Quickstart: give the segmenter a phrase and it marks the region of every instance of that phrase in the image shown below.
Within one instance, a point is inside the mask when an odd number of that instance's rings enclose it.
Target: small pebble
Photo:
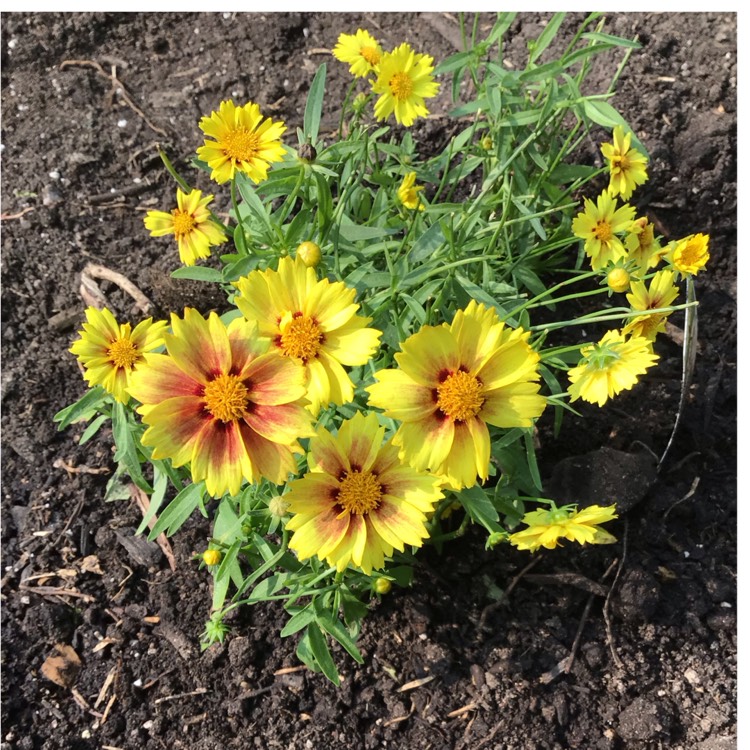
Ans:
[[[123,128],[127,126],[128,121],[126,119],[122,119],[117,122],[117,126],[120,128]]]

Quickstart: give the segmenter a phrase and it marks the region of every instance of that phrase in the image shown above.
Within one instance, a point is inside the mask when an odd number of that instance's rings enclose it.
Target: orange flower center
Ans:
[[[390,78],[389,84],[392,94],[395,98],[402,101],[408,99],[411,95],[413,91],[413,84],[411,79],[407,73],[403,72],[398,72]]]
[[[139,353],[137,348],[130,338],[118,338],[108,348],[107,353],[110,361],[115,367],[120,368],[131,369],[139,357]]]
[[[250,161],[257,157],[260,149],[260,138],[256,132],[252,132],[243,127],[231,130],[222,138],[221,145],[226,155],[230,158],[237,161]]]
[[[360,55],[364,58],[366,62],[372,66],[375,66],[379,64],[381,58],[380,54],[377,49],[371,46],[365,46],[360,49]]]
[[[606,220],[598,220],[596,226],[592,230],[595,238],[603,242],[606,242],[612,239],[612,233],[611,226]]]
[[[204,392],[205,406],[213,417],[224,422],[229,422],[240,418],[246,410],[248,399],[248,391],[243,381],[238,376],[227,374],[221,374],[205,386]]]
[[[368,471],[363,472],[353,471],[347,472],[340,485],[337,501],[347,512],[363,515],[375,509],[379,506],[382,493],[382,487],[375,475]]]
[[[455,421],[465,421],[477,415],[485,400],[482,394],[482,385],[478,379],[466,372],[460,370],[449,375],[437,388],[437,405],[447,416]]]
[[[301,359],[306,363],[310,359],[315,358],[320,350],[323,338],[323,334],[314,319],[298,312],[291,320],[282,334],[279,341],[283,354],[289,357]]]
[[[188,235],[191,233],[196,224],[194,217],[188,212],[176,208],[172,210],[172,213],[174,225],[174,233],[176,237]]]

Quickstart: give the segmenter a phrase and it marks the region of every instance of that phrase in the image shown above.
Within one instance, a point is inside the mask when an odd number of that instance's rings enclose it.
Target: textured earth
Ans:
[[[366,663],[359,668],[338,649],[335,654],[343,680],[339,689],[298,665],[293,639],[279,640],[284,610],[268,605],[239,612],[227,641],[201,653],[198,642],[210,605],[210,578],[190,558],[206,546],[208,523],[194,518],[172,540],[175,573],[158,547],[132,539],[141,513],[129,498],[105,504],[102,493],[113,467],[111,433],[79,447],[80,427],[57,433],[51,415],[83,394],[84,384],[68,348],[83,318],[80,271],[90,262],[124,274],[150,298],[158,314],[190,304],[205,312],[223,302],[199,284],[167,279],[175,260],[142,229],[145,210],[171,204],[175,188],[155,154],[159,143],[183,171],[200,140],[196,122],[225,98],[254,100],[293,129],[300,124],[309,83],[340,33],[367,27],[390,49],[404,40],[440,60],[461,47],[454,14],[104,14],[2,13],[2,613],[3,651],[2,750],[277,748],[423,748],[427,749],[646,748],[730,750],[736,743],[736,430],[737,18],[731,13],[612,14],[604,31],[641,40],[622,75],[614,102],[651,153],[650,176],[636,200],[668,239],[705,231],[711,235],[710,268],[698,277],[699,353],[686,409],[669,456],[657,475],[649,455],[664,452],[681,394],[680,322],[658,345],[661,365],[647,381],[601,410],[588,408],[556,437],[542,420],[540,463],[550,489],[569,496],[624,497],[614,546],[544,551],[530,571],[530,557],[510,548],[485,552],[481,535],[473,530],[439,555],[425,549],[412,589],[394,592],[373,605],[360,640]],[[549,16],[520,13],[508,32],[505,64],[520,66]],[[441,148],[451,133],[446,86],[429,119],[414,130],[421,149]],[[333,131],[348,78],[346,67],[331,61],[323,132]],[[109,305],[120,318],[138,317],[132,301],[113,282],[98,281]],[[58,667],[69,666],[58,685],[41,668],[60,644]],[[592,83],[608,81],[617,62],[603,57],[593,71]],[[561,27],[560,44],[565,45],[583,17],[574,13]],[[209,191],[212,186],[199,174],[195,185]],[[593,139],[588,159],[600,159]]]

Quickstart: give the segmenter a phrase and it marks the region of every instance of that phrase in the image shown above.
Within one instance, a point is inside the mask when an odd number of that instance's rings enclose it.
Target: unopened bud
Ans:
[[[389,579],[380,577],[376,580],[374,586],[376,592],[381,595],[384,595],[389,593],[392,587],[391,581]]]
[[[307,268],[314,268],[321,262],[321,251],[319,246],[315,243],[311,241],[305,241],[298,246],[297,251],[297,255],[302,261]]]
[[[620,293],[626,291],[630,286],[630,275],[623,267],[615,267],[607,274],[607,284],[612,291]]]
[[[203,562],[208,566],[213,566],[219,564],[222,558],[222,551],[215,549],[208,549],[204,551],[202,556]]]
[[[311,143],[305,143],[299,146],[298,155],[301,160],[310,163],[316,160],[317,152]]]
[[[274,517],[281,518],[285,516],[290,505],[290,503],[280,496],[274,496],[269,502],[269,511]]]
[[[485,136],[481,141],[481,147],[487,151],[492,150],[494,144],[493,139],[489,136]]]

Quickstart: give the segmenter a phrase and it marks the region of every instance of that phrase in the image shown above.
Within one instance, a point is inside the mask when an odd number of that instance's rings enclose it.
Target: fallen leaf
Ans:
[[[81,560],[81,571],[93,573],[100,575],[104,575],[99,563],[99,558],[95,555],[89,555]]]
[[[62,687],[69,688],[74,684],[81,668],[81,662],[79,657],[75,651],[70,645],[64,644],[56,644],[54,652],[48,656],[41,668],[42,675],[47,679]]]

